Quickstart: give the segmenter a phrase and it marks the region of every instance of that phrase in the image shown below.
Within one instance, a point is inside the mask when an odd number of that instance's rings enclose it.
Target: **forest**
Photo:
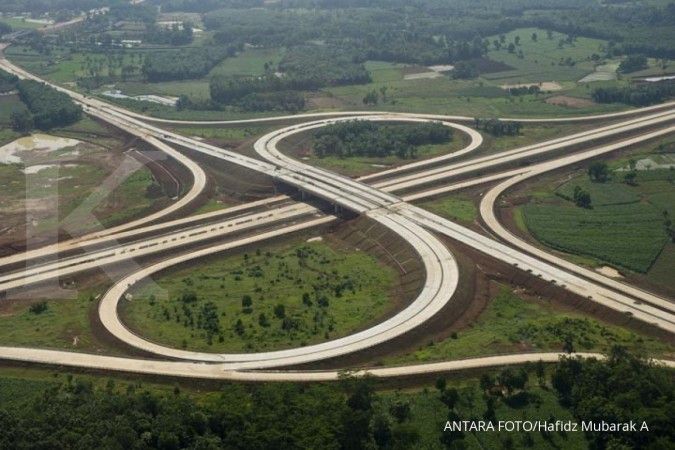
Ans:
[[[407,396],[393,402],[385,402],[373,379],[345,378],[334,384],[223,384],[219,393],[200,399],[176,386],[161,392],[152,391],[139,384],[119,385],[112,380],[101,386],[70,376],[29,396],[29,400],[14,399],[0,405],[0,448],[60,448],[83,449],[99,448],[218,449],[401,449],[418,447],[421,437],[411,422],[425,419],[416,417]],[[502,419],[496,407],[501,403],[525,407],[537,397],[532,392],[538,384],[554,391],[562,408],[568,409],[576,420],[647,421],[649,433],[585,433],[591,448],[672,448],[675,443],[672,418],[675,383],[670,371],[615,347],[605,361],[565,356],[549,372],[540,364],[482,374],[479,383],[472,381],[482,399],[469,398],[466,391],[453,387],[441,376],[428,394],[437,398],[447,420],[463,420],[458,415],[459,405],[468,403],[486,405],[476,412],[479,419],[495,421]],[[434,439],[437,448],[465,448],[466,433],[443,431],[443,423],[437,423]],[[524,442],[533,445],[531,433],[525,433]],[[552,420],[556,418],[533,416],[530,420]]]
[[[60,127],[69,125],[79,120],[82,115],[82,109],[74,103],[68,95],[57,91],[50,87],[42,83],[31,80],[22,80],[17,83],[17,88],[19,96],[30,112],[32,118],[32,122],[36,128],[43,130],[48,130],[55,127]],[[13,123],[18,118],[12,117]],[[25,125],[29,122],[21,122]],[[23,121],[28,119],[24,116]]]
[[[384,157],[393,155],[402,158],[414,158],[417,153],[417,147],[421,145],[448,143],[452,137],[452,132],[450,128],[439,123],[429,123],[397,125],[385,125],[377,122],[355,120],[329,125],[320,129],[314,133],[315,141],[313,147],[314,152],[318,157],[335,156],[342,158],[355,156]]]
[[[660,82],[634,84],[627,87],[609,87],[595,88],[591,95],[594,101],[601,103],[623,103],[634,106],[646,106],[661,102],[675,94],[675,82],[669,81],[662,81]]]
[[[190,79],[203,77],[216,65],[226,58],[234,55],[237,49],[232,47],[211,46],[213,47],[203,47],[162,51],[149,54],[146,58],[143,65],[142,70],[147,80],[152,82]]]

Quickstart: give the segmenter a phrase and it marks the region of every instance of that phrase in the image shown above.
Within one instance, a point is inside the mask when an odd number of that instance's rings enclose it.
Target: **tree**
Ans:
[[[258,318],[258,322],[261,327],[269,327],[270,325],[269,321],[264,313],[260,313],[259,317]]]
[[[513,42],[511,44],[510,42],[507,48],[509,53],[515,53],[516,46]]]
[[[435,385],[436,389],[440,392],[442,392],[446,389],[447,385],[445,378],[438,378],[435,383]]]
[[[499,378],[500,384],[506,389],[509,395],[516,389],[524,389],[528,379],[527,373],[524,369],[514,370],[508,368],[499,373]]]
[[[387,100],[387,93],[388,87],[386,86],[381,86],[379,91],[380,91],[382,101],[384,104]]]
[[[590,193],[584,190],[579,186],[575,186],[573,194],[573,199],[576,205],[583,208],[591,208],[591,200]]]
[[[552,384],[560,399],[560,403],[569,408],[575,418],[581,420],[596,421],[607,420],[622,421],[637,417],[639,425],[645,420],[649,427],[649,432],[637,433],[622,433],[590,432],[586,435],[589,440],[590,448],[673,448],[672,419],[672,399],[675,394],[675,379],[669,369],[651,361],[647,355],[632,354],[622,347],[616,346],[611,348],[604,360],[599,359],[564,356],[556,366],[552,378]]]
[[[242,304],[242,308],[250,308],[252,305],[252,299],[250,295],[246,294],[244,295],[243,295],[241,303]]]
[[[22,133],[26,133],[32,130],[34,126],[33,118],[31,114],[26,108],[21,108],[17,110],[12,112],[10,117],[11,125],[13,130]]]
[[[476,78],[479,74],[478,70],[475,64],[471,62],[465,61],[460,61],[456,63],[456,64],[452,72],[452,77],[455,79],[471,79]]]
[[[628,73],[633,72],[647,68],[648,66],[646,57],[642,55],[632,55],[629,56],[621,62],[617,70],[618,72],[623,73]]]
[[[514,41],[514,42],[516,46],[520,45],[521,38],[519,37],[521,36],[515,36]]]
[[[635,170],[630,170],[625,173],[623,178],[625,183],[629,185],[633,186],[637,185],[636,181],[637,175],[637,171]]]
[[[244,335],[245,329],[244,325],[241,319],[238,319],[235,325],[235,333],[240,336]]]
[[[453,388],[444,390],[440,394],[440,398],[441,402],[445,404],[448,409],[454,409],[456,404],[459,399],[459,394],[457,390]]]
[[[606,182],[609,178],[609,169],[606,163],[600,162],[594,162],[588,169],[588,174],[591,181],[598,182]]]
[[[48,310],[48,306],[47,302],[44,301],[32,304],[29,308],[29,312],[36,315],[40,315]]]
[[[483,391],[489,391],[494,385],[494,381],[491,375],[487,373],[485,373],[481,375],[480,380],[480,386]]]
[[[385,416],[380,414],[375,417],[373,421],[373,437],[375,442],[379,448],[389,448],[392,440],[392,435],[391,426],[389,422]]]
[[[411,410],[409,402],[400,401],[396,401],[390,406],[389,411],[391,415],[395,418],[398,423],[402,423],[409,419],[411,414]]]
[[[379,98],[377,90],[374,90],[370,91],[364,96],[362,101],[364,105],[377,105]]]
[[[285,318],[286,315],[285,310],[285,306],[282,304],[277,304],[274,308],[274,314],[277,318],[281,319]]]
[[[536,32],[533,32],[531,36],[531,40],[534,42],[536,42],[538,38],[538,36]]]
[[[440,440],[444,447],[450,449],[464,449],[464,444],[463,440],[464,436],[464,432],[460,430],[455,430],[451,429],[443,432],[441,436]],[[462,420],[455,411],[451,410],[448,413],[447,420],[452,422],[453,421]]]
[[[539,359],[535,365],[535,371],[540,385],[543,386],[545,382],[545,365],[543,361]]]

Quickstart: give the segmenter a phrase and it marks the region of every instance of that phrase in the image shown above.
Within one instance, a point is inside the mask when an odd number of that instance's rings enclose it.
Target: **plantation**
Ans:
[[[591,209],[582,209],[574,206],[528,205],[524,210],[526,225],[536,238],[553,247],[561,250],[591,256],[627,268],[640,272],[646,272],[660,252],[667,239],[660,218],[660,214],[653,206],[637,203],[623,205],[613,205]]]
[[[123,308],[124,321],[142,335],[170,346],[216,352],[231,352],[271,350],[315,343],[345,335],[377,320],[392,307],[389,296],[395,281],[395,273],[366,254],[336,248],[320,242],[281,246],[217,259],[192,269],[171,273],[156,280],[156,285],[141,288]]]
[[[587,175],[579,176],[556,188],[554,192],[547,191],[522,208],[525,225],[535,238],[549,246],[567,252],[586,256],[641,273],[647,273],[670,239],[666,221],[673,215],[675,191],[672,182],[672,171],[663,169],[634,171],[634,180],[629,184],[624,178],[629,171],[625,169],[609,171],[609,179],[604,182],[592,182]],[[573,193],[576,186],[589,194],[591,203],[590,208],[580,208],[573,204]]]

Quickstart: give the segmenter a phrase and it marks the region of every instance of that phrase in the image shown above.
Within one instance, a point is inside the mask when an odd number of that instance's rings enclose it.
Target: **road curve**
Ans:
[[[550,171],[611,152],[618,149],[670,134],[675,133],[675,125],[663,130],[636,137],[620,143],[601,146],[592,150],[532,166],[529,171],[519,174],[504,181],[488,191],[484,196],[480,204],[480,213],[483,220],[490,230],[506,242],[536,257],[549,262],[609,288],[626,294],[650,303],[668,312],[675,313],[675,303],[657,296],[649,292],[618,281],[572,263],[551,253],[545,251],[527,242],[508,231],[495,216],[495,206],[498,199],[505,191],[529,179]]]
[[[400,335],[419,325],[432,316],[449,301],[457,283],[456,263],[445,247],[421,226],[437,231],[451,229],[450,234],[484,251],[492,245],[498,247],[492,239],[467,235],[466,231],[448,221],[449,225],[430,213],[422,211],[404,203],[397,197],[361,183],[295,161],[275,152],[275,139],[281,139],[284,133],[274,132],[264,144],[262,154],[274,163],[266,164],[147,125],[128,116],[147,118],[58,87],[84,104],[86,111],[143,138],[160,138],[263,172],[348,208],[365,214],[403,236],[420,254],[427,269],[427,281],[418,299],[396,316],[368,330],[336,340],[304,348],[256,354],[236,355],[223,355],[217,360],[196,360],[221,362],[216,367],[221,371],[277,367],[319,360],[363,349]],[[531,266],[543,276],[548,276],[553,281],[565,280],[571,283],[579,283],[577,279],[558,269],[551,270],[546,264],[506,247],[501,255],[505,260],[532,261]],[[672,106],[675,102],[645,109],[581,118],[541,119],[517,119],[521,121],[561,121],[606,119],[657,110]],[[148,370],[148,364],[156,363],[125,358],[118,362],[117,370],[126,370],[120,367],[138,364],[139,369]],[[453,117],[457,120],[473,120],[462,116],[443,116],[420,114],[417,119],[440,120]],[[130,285],[119,282],[119,290],[111,298],[119,299]],[[194,370],[194,363],[157,362],[157,364],[172,364],[179,371],[177,364],[189,364]],[[111,317],[111,311],[102,311],[102,317]],[[24,358],[28,358],[27,349],[23,349]],[[45,359],[55,355],[42,353]],[[73,353],[64,352],[73,360]],[[295,126],[296,131],[307,128]],[[610,295],[609,301],[617,300]],[[90,355],[84,357],[90,362]],[[144,277],[140,276],[134,282]]]
[[[245,371],[229,370],[221,364],[210,364],[180,361],[159,361],[52,350],[46,350],[16,347],[0,347],[0,359],[14,361],[72,368],[80,368],[138,374],[168,376],[182,378],[260,382],[308,382],[337,381],[346,375],[359,376],[371,376],[375,378],[391,378],[440,374],[476,369],[490,368],[531,363],[542,361],[546,363],[555,363],[563,356],[576,356],[587,358],[603,359],[604,355],[596,353],[576,353],[571,355],[553,352],[539,353],[529,353],[481,357],[433,363],[382,368],[370,368],[351,371]],[[675,368],[675,360],[654,360],[654,362],[669,368]]]
[[[474,117],[458,115],[411,113],[392,111],[375,111],[353,110],[351,111],[342,111],[307,113],[245,119],[223,120],[205,120],[201,121],[195,120],[164,119],[145,115],[130,111],[125,112],[130,116],[143,120],[158,123],[177,125],[241,125],[296,120],[315,119],[346,116],[381,115],[393,115],[400,114],[408,116],[414,115],[418,118],[445,121],[474,122]],[[607,120],[641,114],[667,107],[675,107],[675,101],[645,107],[616,112],[590,115],[555,118],[524,118],[504,117],[499,119],[505,121],[515,121],[533,123],[577,122]]]
[[[377,195],[377,189],[315,167],[309,166],[282,154],[276,147],[279,141],[308,128],[301,125],[294,125],[266,134],[255,145],[256,151],[265,159],[289,171],[299,172],[313,180],[296,186],[316,192],[321,187],[327,191],[334,189],[343,195],[347,192],[366,203],[371,202],[378,208],[400,213],[415,223],[458,240],[491,256],[539,276],[568,290],[617,311],[630,314],[635,318],[646,322],[671,333],[675,333],[675,316],[649,304],[642,304],[620,293],[615,292],[579,276],[575,273],[551,265],[487,237],[424,210],[405,203],[396,197]],[[671,133],[671,127],[630,139],[606,147],[616,149],[653,137]],[[649,118],[649,123],[659,123],[672,121],[671,114],[667,113],[664,117]],[[310,127],[315,128],[320,124],[311,123]],[[367,214],[369,209],[359,211]],[[333,199],[340,204],[340,198]],[[636,124],[630,123],[629,128]]]
[[[258,369],[294,365],[323,360],[366,349],[406,333],[432,317],[451,300],[458,283],[458,270],[456,262],[448,250],[429,233],[406,219],[384,211],[371,214],[371,218],[400,235],[417,251],[425,267],[427,276],[422,290],[411,304],[392,317],[368,329],[337,339],[309,346],[279,351],[239,354],[220,354],[188,351],[171,348],[151,342],[133,333],[124,326],[118,315],[118,303],[130,287],[156,272],[191,259],[275,236],[292,230],[274,231],[243,239],[234,243],[228,243],[169,259],[145,268],[120,280],[107,291],[99,304],[99,316],[103,325],[110,333],[130,346],[165,357],[205,362],[220,362],[230,369]],[[310,221],[294,226],[299,229],[317,225]],[[325,217],[317,220],[323,223],[334,219]]]

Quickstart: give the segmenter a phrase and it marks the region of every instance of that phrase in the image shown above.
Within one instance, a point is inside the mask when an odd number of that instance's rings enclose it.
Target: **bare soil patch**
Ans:
[[[573,108],[582,108],[592,106],[596,103],[588,99],[584,99],[570,96],[562,95],[558,95],[556,96],[550,97],[545,100],[546,103],[559,106],[563,106]]]

